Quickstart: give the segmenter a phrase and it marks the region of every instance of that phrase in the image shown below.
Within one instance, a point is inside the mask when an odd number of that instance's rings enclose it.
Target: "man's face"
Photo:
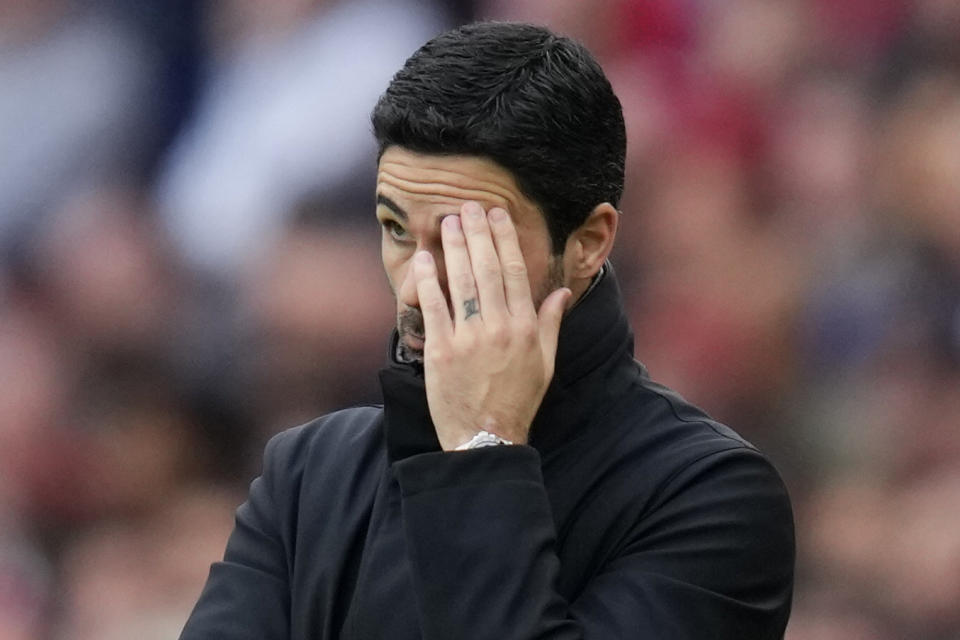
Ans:
[[[516,228],[529,275],[534,304],[537,308],[550,292],[564,285],[562,259],[551,254],[551,242],[546,223],[538,207],[522,193],[509,172],[490,160],[473,156],[447,156],[418,154],[395,146],[387,149],[381,156],[377,180],[377,217],[382,229],[382,258],[385,270],[396,299],[401,355],[407,360],[422,360],[424,330],[411,263],[417,250],[431,251],[438,267],[440,283],[449,302],[439,224],[446,215],[459,214],[461,204],[475,200],[486,210],[496,206],[508,211]]]

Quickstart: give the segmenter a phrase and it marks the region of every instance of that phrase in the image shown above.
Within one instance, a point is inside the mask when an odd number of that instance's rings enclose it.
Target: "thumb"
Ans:
[[[544,360],[545,369],[552,373],[557,349],[559,330],[564,311],[567,303],[572,294],[571,290],[565,287],[552,292],[543,302],[538,313],[539,337]]]

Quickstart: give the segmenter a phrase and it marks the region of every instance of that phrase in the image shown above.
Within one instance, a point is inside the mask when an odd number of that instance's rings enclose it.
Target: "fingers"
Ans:
[[[495,321],[507,314],[507,309],[500,261],[494,245],[486,215],[482,207],[477,202],[467,202],[461,208],[460,217],[479,300],[479,307],[485,321]]]
[[[461,208],[461,216],[447,215],[441,225],[448,284],[456,323],[481,315],[486,321],[494,321],[507,315],[532,317],[537,314],[532,298],[528,271],[520,247],[518,233],[509,215],[503,208],[493,207],[487,215],[477,202],[467,202]]]
[[[538,322],[540,342],[544,360],[544,370],[553,373],[558,341],[559,331],[566,304],[572,294],[571,290],[565,287],[554,291],[547,297],[541,305],[538,315]]]
[[[426,251],[420,251],[415,255],[413,268],[419,302],[424,324],[424,332],[428,342],[446,342],[450,339],[453,329],[452,322],[448,311],[446,299],[439,284],[436,266],[430,253]]]
[[[488,216],[496,250],[499,256],[507,309],[512,315],[535,314],[526,264],[520,248],[517,231],[508,214],[503,208],[495,207],[490,210]]]
[[[460,217],[456,215],[447,215],[441,223],[441,237],[444,253],[448,285],[456,322],[458,323],[475,317],[479,319],[481,312],[477,294],[477,290],[464,235],[462,231]]]

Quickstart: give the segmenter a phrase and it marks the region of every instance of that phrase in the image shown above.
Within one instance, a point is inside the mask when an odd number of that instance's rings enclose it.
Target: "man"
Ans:
[[[380,638],[437,640],[577,638],[780,639],[789,614],[794,555],[791,510],[783,485],[768,461],[744,440],[651,379],[632,355],[632,340],[608,258],[617,229],[626,141],[620,105],[599,66],[581,46],[538,27],[514,24],[476,24],[439,36],[417,51],[394,78],[372,114],[380,151],[377,197],[384,267],[397,298],[398,320],[388,367],[381,373],[384,407],[354,407],[276,436],[266,448],[263,475],[253,482],[222,561],[217,563],[181,638],[284,639]]]

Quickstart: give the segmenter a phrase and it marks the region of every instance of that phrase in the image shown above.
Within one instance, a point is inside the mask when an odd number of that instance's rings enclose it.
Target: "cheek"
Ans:
[[[553,277],[556,270],[551,268],[555,262],[551,252],[551,245],[545,228],[532,233],[528,230],[521,231],[519,238],[519,243],[527,268],[531,292],[535,306],[539,308],[544,298],[560,284]]]
[[[410,252],[403,250],[385,240],[381,246],[381,255],[383,266],[393,293],[397,295],[404,283],[409,266]]]
[[[389,282],[391,288],[395,295],[399,285],[402,281],[402,261],[400,261],[395,250],[389,246],[386,242],[382,242],[381,247],[381,256],[383,267]]]
[[[550,258],[550,247],[539,238],[533,238],[521,236],[519,241],[521,252],[527,267],[529,278],[532,284],[546,277],[548,269],[548,262]]]

